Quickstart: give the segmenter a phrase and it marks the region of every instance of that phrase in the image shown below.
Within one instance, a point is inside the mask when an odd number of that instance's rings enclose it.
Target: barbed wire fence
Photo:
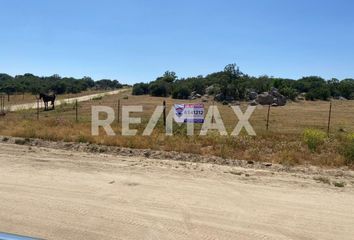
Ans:
[[[354,101],[336,102],[330,101],[328,102],[315,102],[305,105],[303,111],[291,109],[292,105],[281,107],[275,107],[268,105],[263,107],[256,115],[255,119],[250,119],[252,125],[260,131],[281,133],[289,131],[286,129],[294,129],[294,132],[300,132],[308,128],[319,128],[326,132],[328,136],[335,133],[339,130],[345,132],[347,127],[351,132],[354,128]],[[48,119],[52,118],[70,120],[77,123],[85,123],[91,121],[90,112],[91,114],[91,106],[97,104],[101,104],[100,101],[91,100],[83,102],[79,102],[75,100],[71,102],[64,102],[59,105],[52,111],[43,111],[43,102],[36,98],[35,108],[23,110],[11,113],[17,115],[24,119],[40,121],[43,119]],[[128,100],[124,102],[121,96],[117,96],[112,100],[111,107],[115,110],[117,127],[120,127],[122,119],[121,118],[122,106],[125,104],[130,105],[135,103]],[[161,105],[164,107],[162,118],[164,127],[166,123],[167,112],[173,107],[174,100],[161,100],[160,104],[158,102],[144,103],[150,109],[154,109],[154,106]],[[0,116],[5,116],[7,111],[6,98],[5,94],[0,94]],[[220,107],[222,118],[226,111],[231,111],[221,104],[211,101],[204,106],[207,113],[208,108],[211,104],[215,104]],[[236,125],[238,120],[233,118],[233,121],[229,120],[229,126]],[[144,116],[147,117],[151,116],[152,112]],[[320,103],[321,107],[316,108]],[[313,105],[315,107],[308,107]]]

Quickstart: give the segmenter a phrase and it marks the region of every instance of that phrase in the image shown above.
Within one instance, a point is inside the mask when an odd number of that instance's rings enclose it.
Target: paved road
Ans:
[[[108,92],[102,93],[93,94],[79,97],[65,99],[59,100],[56,101],[56,106],[66,103],[72,103],[76,102],[76,99],[79,102],[88,101],[96,97],[104,95],[114,95],[120,93],[124,91],[128,91],[128,89],[121,89],[117,90]],[[37,107],[37,103],[35,101],[34,103],[30,103],[14,105],[7,107],[6,111],[16,111],[20,110],[33,109]],[[42,101],[40,101],[41,106],[43,105]]]
[[[354,235],[354,191],[352,186],[341,189],[318,183],[305,176],[259,170],[246,169],[251,176],[230,174],[231,167],[205,164],[117,156],[105,154],[92,154],[74,151],[67,151],[49,148],[40,148],[0,143],[0,232],[6,232],[49,239],[198,239],[204,240],[223,239],[280,239],[331,239],[352,240]]]

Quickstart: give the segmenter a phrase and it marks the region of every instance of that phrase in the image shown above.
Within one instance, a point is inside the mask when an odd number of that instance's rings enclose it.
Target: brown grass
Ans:
[[[340,153],[339,149],[347,132],[354,132],[353,122],[354,116],[354,101],[334,101],[333,106],[331,137],[315,152],[311,152],[302,140],[302,133],[306,127],[326,130],[327,126],[328,111],[329,103],[320,101],[316,102],[307,102],[291,103],[284,107],[271,108],[270,123],[270,130],[266,131],[265,126],[266,122],[267,108],[261,108],[256,110],[250,121],[257,134],[256,138],[244,135],[236,137],[223,137],[214,132],[210,132],[207,136],[186,136],[186,130],[185,126],[174,128],[175,135],[169,137],[164,134],[162,119],[150,137],[143,136],[125,137],[120,135],[120,126],[116,122],[112,126],[118,135],[113,137],[106,136],[102,130],[98,137],[91,136],[91,105],[97,105],[110,106],[117,110],[117,103],[119,98],[122,105],[144,105],[144,112],[134,115],[142,117],[142,121],[146,123],[157,105],[161,105],[165,99],[169,109],[173,103],[194,102],[199,102],[199,100],[190,101],[176,100],[143,96],[132,96],[126,93],[113,96],[106,96],[98,100],[80,103],[79,110],[79,122],[75,123],[75,110],[73,105],[63,105],[58,107],[56,111],[40,112],[40,121],[37,121],[35,111],[31,110],[13,113],[9,113],[6,117],[0,119],[0,135],[19,136],[29,138],[40,138],[57,141],[57,140],[86,142],[125,147],[185,152],[207,155],[214,155],[229,158],[270,162],[288,165],[308,164],[335,167],[345,165],[345,159]],[[237,118],[230,107],[217,104],[228,132],[231,133],[237,122]],[[137,128],[141,134],[145,126],[141,125],[137,126],[132,125],[131,128]],[[246,102],[240,107],[244,110],[246,106]],[[197,134],[200,126],[195,129]],[[206,108],[212,103],[208,102]],[[128,95],[128,99],[123,98]]]

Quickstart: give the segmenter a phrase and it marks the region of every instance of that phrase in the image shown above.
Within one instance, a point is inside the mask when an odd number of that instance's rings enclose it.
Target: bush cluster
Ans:
[[[273,87],[278,89],[280,93],[294,101],[299,94],[303,94],[307,100],[327,100],[332,97],[336,98],[343,97],[349,99],[354,99],[354,79],[345,79],[341,81],[337,79],[326,80],[320,77],[314,76],[304,77],[298,80],[290,79],[269,77],[267,76],[253,77],[243,73],[239,69],[235,64],[230,64],[225,67],[223,71],[212,73],[205,76],[190,77],[179,79],[174,72],[167,71],[164,75],[149,83],[138,83],[133,86],[133,95],[140,95],[149,94],[152,96],[157,96],[164,97],[172,95],[173,98],[180,99],[185,99],[189,97],[192,92],[200,94],[219,94],[219,101],[234,99],[235,100],[247,100],[250,92],[255,92],[260,93],[268,91]]]
[[[70,77],[65,77],[63,78],[58,75],[54,75],[49,77],[41,77],[28,73],[24,74],[13,77],[7,74],[0,74],[0,91],[9,95],[16,93],[27,93],[37,94],[41,92],[55,92],[56,94],[73,93],[78,93],[85,90],[94,88],[95,89],[103,89],[101,90],[121,88],[124,86],[116,80],[103,79],[98,81],[95,81],[89,77],[85,77],[78,79]]]

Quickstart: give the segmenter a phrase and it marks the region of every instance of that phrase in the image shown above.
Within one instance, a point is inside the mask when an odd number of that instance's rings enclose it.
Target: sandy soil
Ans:
[[[49,239],[234,239],[354,239],[354,189],[350,180],[345,188],[339,188],[312,180],[313,176],[297,173],[276,172],[265,169],[248,169],[203,163],[194,163],[139,157],[89,153],[40,147],[0,143],[0,231],[32,236]]]

